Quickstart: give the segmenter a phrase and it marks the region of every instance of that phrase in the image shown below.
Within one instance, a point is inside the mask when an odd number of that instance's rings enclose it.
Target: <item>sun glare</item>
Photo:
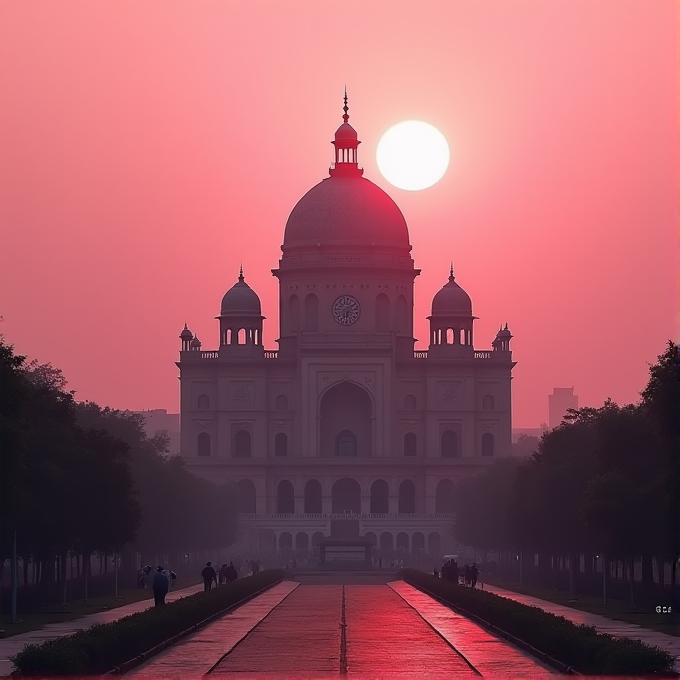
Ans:
[[[442,133],[430,124],[420,121],[411,120],[396,124],[384,133],[377,147],[376,157],[378,168],[386,180],[398,188],[411,191],[419,191],[432,186],[442,178],[448,167],[450,156],[448,144]]]

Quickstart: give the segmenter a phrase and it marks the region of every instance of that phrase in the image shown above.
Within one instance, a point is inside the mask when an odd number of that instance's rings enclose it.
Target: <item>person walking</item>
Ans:
[[[472,589],[474,589],[478,580],[479,570],[475,562],[474,561],[470,571],[470,581]]]
[[[226,580],[230,583],[238,579],[238,573],[232,561],[230,564],[227,568],[227,573]]]
[[[226,563],[221,566],[219,573],[219,581],[220,585],[228,583],[229,577],[228,579],[229,568]]]
[[[469,586],[470,582],[470,567],[467,563],[464,568],[464,583],[466,587]]]
[[[211,591],[213,580],[217,586],[217,574],[210,561],[208,561],[205,568],[203,569],[201,574],[204,582],[204,592],[209,592]]]
[[[167,577],[164,572],[162,567],[158,566],[152,582],[152,587],[154,596],[155,606],[157,607],[165,604],[165,598],[169,589],[169,582]]]

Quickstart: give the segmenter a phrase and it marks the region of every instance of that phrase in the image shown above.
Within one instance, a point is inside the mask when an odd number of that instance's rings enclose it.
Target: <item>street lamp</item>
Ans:
[[[603,599],[603,605],[607,605],[606,581],[606,562],[605,555],[603,552],[602,557],[602,567]],[[596,555],[596,559],[600,559],[600,555]]]

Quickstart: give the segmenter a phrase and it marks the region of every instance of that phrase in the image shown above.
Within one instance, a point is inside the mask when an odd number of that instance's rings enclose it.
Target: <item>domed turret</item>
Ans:
[[[475,318],[472,313],[472,302],[468,294],[456,283],[451,263],[449,280],[434,297],[432,303],[432,313],[430,317],[430,348],[435,356],[453,352],[457,355],[462,354],[471,354],[473,350],[473,322]]]
[[[243,269],[241,265],[237,283],[224,295],[221,304],[221,313],[217,318],[220,322],[220,345],[229,347],[244,346],[255,347],[257,352],[263,352],[262,341],[262,323],[264,319],[261,313],[261,305],[259,297],[244,280]]]
[[[261,304],[258,296],[244,280],[243,271],[241,266],[239,277],[237,282],[224,296],[221,303],[221,316],[228,315],[248,315],[261,316]]]
[[[455,281],[452,264],[451,266],[449,280],[434,297],[432,303],[432,316],[439,315],[467,315],[472,316],[472,302],[469,296]]]
[[[195,337],[191,340],[190,345],[190,349],[193,351],[199,351],[201,348],[201,343],[198,337]]]
[[[186,321],[184,327],[179,337],[182,342],[182,351],[188,351],[190,348],[190,343],[193,338],[193,334],[188,328]]]
[[[513,337],[510,331],[509,332],[507,321],[504,328],[500,328],[492,345],[494,351],[510,351],[510,341]]]

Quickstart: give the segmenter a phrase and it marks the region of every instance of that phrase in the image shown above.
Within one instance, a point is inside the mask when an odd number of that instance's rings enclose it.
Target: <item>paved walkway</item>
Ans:
[[[678,661],[680,657],[680,638],[645,628],[639,625],[613,619],[558,604],[548,601],[485,584],[484,590],[529,606],[535,606],[555,615],[562,616],[576,624],[582,624],[595,627],[599,631],[617,637],[626,637],[639,640],[650,646],[657,646],[669,652],[676,660],[676,670],[680,671],[680,665]]]
[[[166,678],[182,678],[199,677],[205,674],[239,643],[249,632],[289,596],[300,584],[290,581],[283,581],[214,622],[185,638],[127,674],[126,677],[149,678],[161,677]]]
[[[109,609],[64,622],[49,624],[40,629],[17,635],[4,639],[0,639],[0,677],[7,676],[14,671],[14,666],[9,657],[16,655],[28,644],[41,644],[46,641],[72,634],[96,624],[110,623],[126,616],[143,611],[153,606],[153,598],[150,590],[150,599],[143,600],[116,608]],[[203,584],[169,592],[165,602],[171,602],[203,590]]]
[[[284,581],[236,610],[161,653],[131,673],[139,678],[199,677],[207,674],[240,678],[253,677],[337,678],[343,668],[356,677],[422,678],[427,679],[473,678],[479,674],[506,675],[509,669],[523,677],[546,677],[552,671],[508,643],[499,639],[403,582],[386,585],[301,585],[295,582]],[[343,617],[346,626],[343,640]]]
[[[495,636],[479,625],[457,613],[426,594],[403,581],[397,581],[388,584],[391,588],[423,617],[433,628],[468,660],[483,676],[498,677],[507,676],[510,668],[513,677],[543,677],[556,674],[556,670],[505,640]]]

